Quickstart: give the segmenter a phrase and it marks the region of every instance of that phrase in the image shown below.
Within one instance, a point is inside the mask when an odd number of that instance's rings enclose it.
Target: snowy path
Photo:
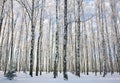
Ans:
[[[41,75],[43,76],[37,76],[39,77],[35,76],[32,78],[27,74],[21,73],[17,73],[17,77],[15,77],[15,79],[11,81],[8,80],[4,77],[2,76],[4,75],[0,74],[0,83],[82,83],[80,82],[85,83],[120,83],[120,75],[119,75],[116,73],[113,75],[112,76],[109,74],[104,78],[101,76],[100,75],[96,76],[92,74],[91,74],[88,76],[83,74],[82,73],[80,78],[73,75],[74,74],[68,73],[69,79],[68,81],[64,81],[63,79],[63,75],[61,74],[59,74],[58,78],[54,79],[52,73],[46,74]]]

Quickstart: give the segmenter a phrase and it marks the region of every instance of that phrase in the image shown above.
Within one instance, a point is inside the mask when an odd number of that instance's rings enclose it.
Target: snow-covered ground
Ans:
[[[43,75],[36,77],[38,76],[30,77],[29,74],[21,73],[23,72],[17,73],[17,77],[15,77],[13,81],[12,79],[11,81],[7,79],[5,78],[7,77],[4,77],[2,72],[0,72],[0,83],[120,83],[120,75],[116,73],[111,76],[112,75],[108,74],[107,75],[104,79],[101,75],[95,76],[94,74],[90,73],[90,75],[86,75],[82,74],[81,75],[80,79],[79,77],[77,77],[71,73],[68,73],[68,77],[69,77],[68,81],[64,81],[63,76],[62,72],[61,74],[59,74],[58,78],[54,79],[53,76],[53,74],[51,73],[48,74],[44,73]]]

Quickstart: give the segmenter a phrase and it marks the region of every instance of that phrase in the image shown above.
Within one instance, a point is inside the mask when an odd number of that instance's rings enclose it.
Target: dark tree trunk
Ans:
[[[58,66],[59,54],[59,35],[58,31],[59,33],[58,29],[59,31],[58,18],[58,0],[56,0],[56,51],[54,65],[54,77],[55,79],[58,75],[58,69],[57,71]]]
[[[76,75],[80,77],[80,6],[82,2],[78,0],[77,2],[78,6],[78,15],[77,19],[78,17],[77,21],[78,19],[77,28],[77,42],[76,53],[77,51],[76,55],[77,59],[76,57],[77,64],[76,62]]]
[[[34,50],[34,34],[35,30],[34,19],[33,20],[34,14],[34,0],[32,0],[32,5],[31,18],[31,30],[32,34],[31,45],[30,58],[30,72],[29,73],[32,78],[33,76],[33,62]]]
[[[0,35],[1,37],[1,33],[3,21],[3,14],[5,2],[8,0],[3,0],[2,2],[2,6],[1,10],[0,14],[1,12],[0,17]]]
[[[64,0],[64,36],[63,49],[63,72],[64,80],[68,80],[67,69],[67,62],[66,58],[67,54],[67,28],[68,28],[67,24],[68,26],[67,21],[67,0]]]

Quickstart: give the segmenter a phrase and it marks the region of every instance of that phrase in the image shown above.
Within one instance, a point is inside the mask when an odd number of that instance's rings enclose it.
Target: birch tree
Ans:
[[[55,77],[59,74],[57,74],[58,70],[57,67],[58,69],[58,65],[59,55],[59,30],[58,17],[58,2],[59,4],[58,0],[56,0],[56,50],[54,64],[54,78],[57,78]]]
[[[63,42],[64,40],[63,45],[63,72],[64,80],[68,80],[67,69],[67,62],[66,58],[67,54],[67,30],[68,26],[67,21],[67,0],[64,0],[64,37]]]

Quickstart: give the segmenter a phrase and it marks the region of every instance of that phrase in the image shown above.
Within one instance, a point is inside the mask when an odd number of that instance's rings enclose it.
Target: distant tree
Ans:
[[[1,36],[2,26],[4,17],[3,13],[4,15],[4,10],[5,2],[8,0],[1,0],[0,3],[0,38]],[[1,67],[2,61],[1,63],[2,55],[2,42],[0,42],[0,69],[1,71]],[[4,33],[3,32],[3,34],[4,34]]]
[[[112,53],[110,45],[110,39],[109,35],[110,35],[108,31],[108,24],[107,26],[108,22],[107,24],[107,19],[105,15],[105,19],[106,31],[107,43],[108,48],[109,52],[108,50],[109,59],[108,63],[110,63],[110,71],[112,75],[114,70],[113,69],[113,67],[112,54]]]
[[[41,55],[41,50],[43,49],[41,48],[41,42],[42,42],[42,27],[43,27],[43,24],[42,24],[43,23],[43,6],[44,6],[44,0],[42,0],[42,6],[40,10],[40,27],[39,27],[39,36],[38,36],[38,42],[37,42],[37,63],[36,63],[36,76],[38,76],[38,71],[39,71],[39,68],[40,68],[40,75],[41,75],[41,65],[39,65],[42,61],[41,61],[41,57],[42,55]],[[39,67],[40,66],[40,67]]]
[[[0,35],[1,37],[1,33],[3,21],[4,15],[3,17],[4,11],[5,2],[8,0],[1,0],[0,3],[1,8],[0,9]]]
[[[6,49],[6,53],[5,62],[4,71],[4,75],[5,75],[8,68],[9,56],[9,52],[10,52],[9,48],[10,48],[9,42],[10,36],[9,38],[10,32],[10,28],[8,27],[7,31],[8,29],[7,35],[7,39],[6,46],[7,44]],[[10,17],[8,17],[8,26],[10,26]]]
[[[104,17],[103,6],[103,0],[101,0],[100,3],[101,17],[102,15],[101,22],[101,29],[102,43],[102,47],[103,61],[103,76],[104,78],[107,73],[107,69],[106,62],[107,64],[106,60],[107,61],[106,48],[105,37],[105,33],[104,20],[103,15]]]
[[[101,52],[100,48],[101,50],[100,45],[100,27],[101,29],[100,24],[100,7],[99,2],[98,0],[95,4],[96,8],[95,7],[96,11],[96,20],[97,28],[96,26],[97,30],[97,44],[98,52],[99,60],[98,58],[99,62],[98,60],[99,66],[99,71],[101,75],[102,73],[102,69],[101,56]]]
[[[116,56],[118,65],[118,71],[120,75],[120,39],[119,34],[120,34],[117,22],[117,12],[116,8],[117,10],[116,6],[117,0],[110,0],[111,14],[112,24],[114,28],[113,31],[114,29],[115,34],[116,44],[117,52]]]
[[[87,62],[89,62],[88,49],[89,49],[88,46],[88,34],[86,26],[86,22],[84,22],[83,25],[85,32],[85,47],[86,51],[85,49],[86,61],[86,70],[88,76],[89,74],[89,63]],[[82,11],[82,14],[85,21],[85,14],[84,16],[85,12],[84,14],[83,4],[81,7]]]
[[[13,46],[14,40],[13,42],[14,30],[14,24],[13,26],[14,22],[14,18],[13,7],[13,0],[11,0],[11,48],[10,61],[10,69],[12,69],[13,65],[13,53],[14,55],[13,51],[14,49],[13,50]]]
[[[95,45],[95,35],[94,28],[92,23],[94,22],[91,20],[91,27],[92,33],[93,45],[93,50],[94,62],[94,70],[96,76],[97,74],[97,63],[96,58]]]

